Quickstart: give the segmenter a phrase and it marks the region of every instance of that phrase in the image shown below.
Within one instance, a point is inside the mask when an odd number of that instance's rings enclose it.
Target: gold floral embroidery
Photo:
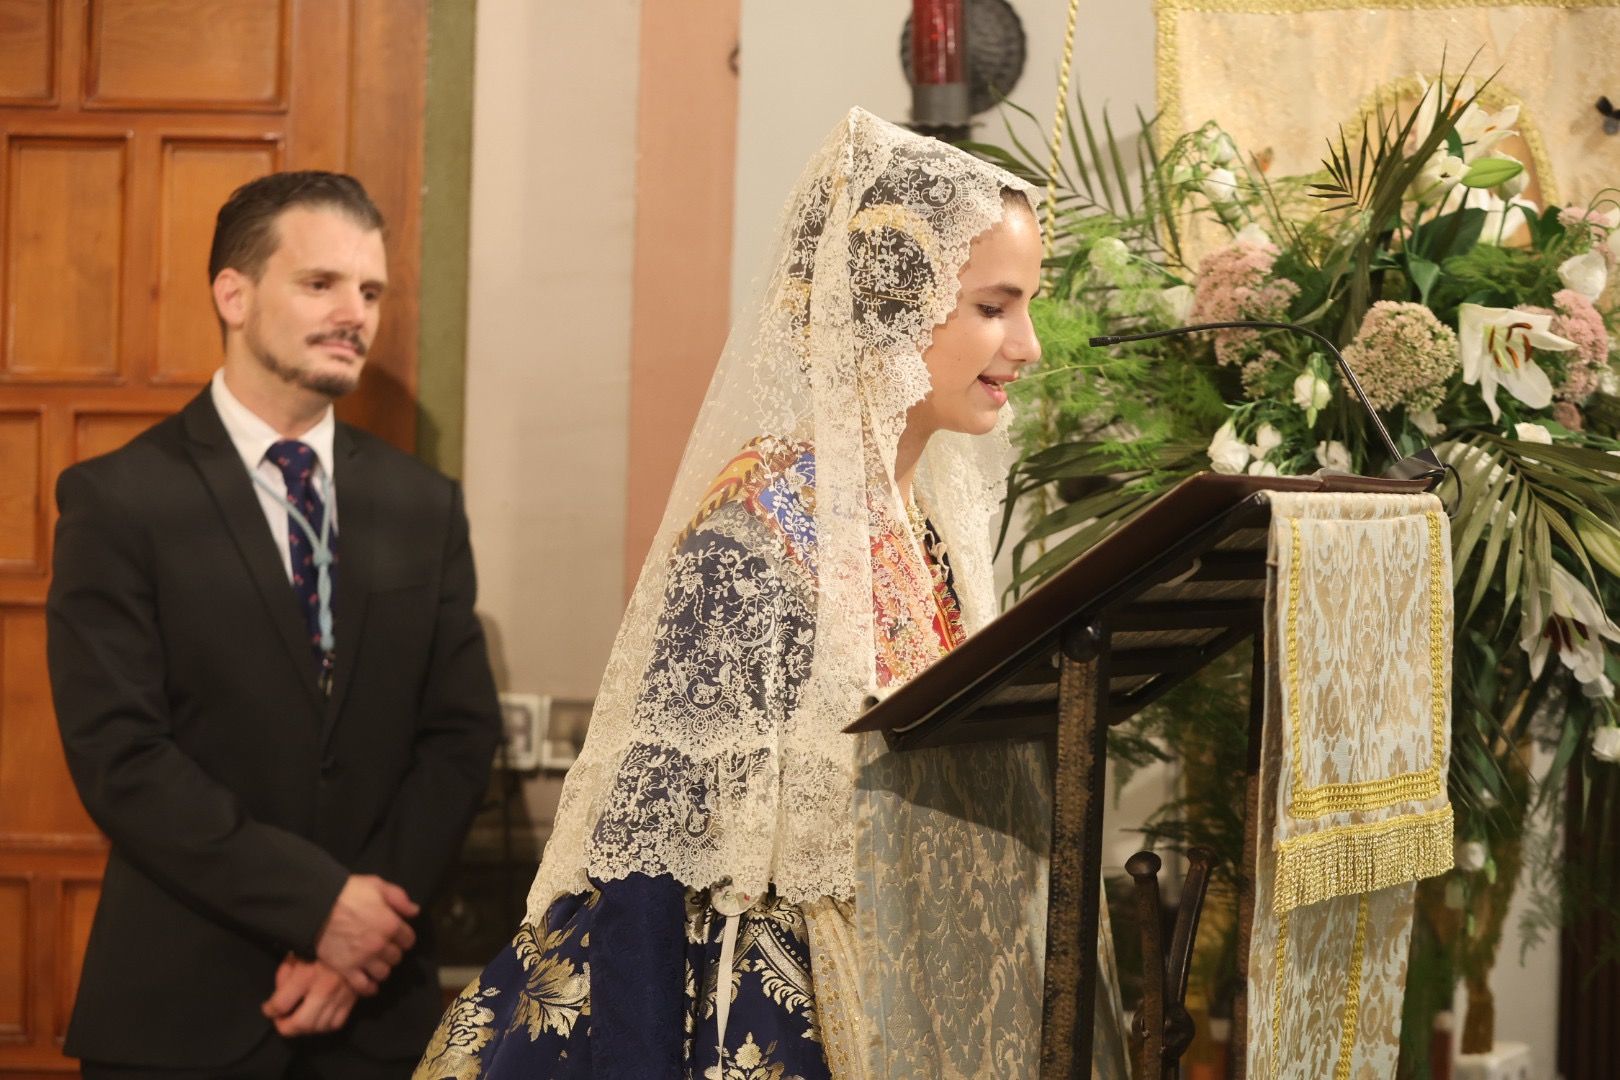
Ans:
[[[486,1004],[500,993],[498,987],[482,988],[480,980],[475,980],[457,998],[441,1022],[426,1050],[422,1061],[413,1075],[413,1080],[477,1080],[481,1070],[477,1054],[490,1040],[494,1033],[491,1025],[495,1014]]]
[[[787,1075],[785,1064],[768,1060],[776,1053],[777,1044],[773,1041],[762,1050],[755,1041],[752,1033],[748,1033],[731,1062],[709,1067],[704,1074],[706,1080],[804,1080],[799,1074]]]
[[[549,1030],[567,1037],[580,1017],[589,1015],[589,988],[588,965],[583,968],[576,967],[559,952],[574,931],[566,928],[542,935],[532,924],[524,924],[514,942],[515,951],[527,974],[527,983],[513,1012],[511,1028],[526,1027],[530,1041],[537,1040],[542,1032]]]

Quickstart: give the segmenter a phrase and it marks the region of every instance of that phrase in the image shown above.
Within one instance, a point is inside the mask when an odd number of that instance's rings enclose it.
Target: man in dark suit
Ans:
[[[356,180],[332,173],[280,173],[246,184],[220,209],[210,262],[213,297],[224,332],[224,367],[187,407],[115,452],[64,471],[48,616],[50,676],[66,757],[83,802],[112,845],[66,1046],[89,1078],[335,1077],[353,1080],[407,1075],[441,1012],[436,973],[418,913],[453,861],[485,786],[499,729],[499,709],[474,608],[474,572],[460,490],[454,482],[332,416],[332,401],[356,386],[375,332],[387,276],[381,216]]]

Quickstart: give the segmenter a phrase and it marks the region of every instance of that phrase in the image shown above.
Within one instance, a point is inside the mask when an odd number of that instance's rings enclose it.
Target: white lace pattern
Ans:
[[[893,464],[906,413],[930,388],[921,354],[957,301],[957,276],[974,238],[1002,219],[1005,188],[1036,195],[1012,176],[934,140],[914,135],[856,108],[835,130],[808,165],[786,207],[773,261],[754,311],[734,323],[606,667],[583,752],[565,782],[552,836],[530,895],[529,918],[536,921],[556,896],[633,873],[669,874],[693,889],[723,885],[752,898],[772,887],[788,903],[855,894],[852,807],[856,746],[842,731],[877,685],[873,609],[902,615],[883,630],[895,642],[921,642],[896,677],[907,677],[938,656],[938,641],[915,624],[916,601],[884,597],[886,573],[874,573],[874,538],[906,517],[894,489]],[[991,530],[1010,455],[1005,421],[990,436],[935,436],[918,468],[917,495],[949,549],[968,631],[992,618]],[[910,550],[920,581],[930,581],[920,550]]]

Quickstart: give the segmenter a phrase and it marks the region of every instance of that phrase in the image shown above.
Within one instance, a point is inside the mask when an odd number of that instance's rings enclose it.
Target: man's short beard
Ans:
[[[268,372],[285,382],[334,399],[344,396],[356,389],[359,379],[358,374],[342,373],[316,373],[299,370],[283,362],[267,349],[250,339],[248,344],[253,355]]]

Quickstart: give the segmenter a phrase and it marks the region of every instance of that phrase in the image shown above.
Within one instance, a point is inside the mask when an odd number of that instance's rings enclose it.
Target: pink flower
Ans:
[[[1556,400],[1552,407],[1553,419],[1566,429],[1572,431],[1582,431],[1584,427],[1584,419],[1578,407],[1570,401],[1564,400]]]
[[[1288,305],[1299,292],[1298,286],[1288,279],[1269,278],[1280,249],[1261,234],[1244,233],[1229,244],[1209,254],[1200,262],[1190,318],[1195,322],[1215,322],[1245,320],[1280,320],[1286,316]],[[1254,346],[1259,336],[1254,331],[1233,330],[1216,332],[1215,349],[1219,364],[1230,365],[1265,359]]]
[[[1611,270],[1614,266],[1617,254],[1612,245],[1611,235],[1620,225],[1620,210],[1612,207],[1601,209],[1591,209],[1574,206],[1567,206],[1559,211],[1558,221],[1564,228],[1576,252],[1597,251]]]
[[[1586,295],[1565,288],[1554,295],[1557,310],[1549,328],[1552,333],[1574,342],[1576,346],[1561,382],[1556,391],[1556,397],[1563,401],[1582,402],[1598,389],[1601,375],[1608,365],[1609,336],[1602,316]]]
[[[1444,399],[1447,383],[1459,366],[1457,335],[1422,304],[1380,300],[1370,307],[1352,343],[1342,351],[1363,384],[1369,402],[1375,409],[1386,410],[1401,404],[1414,413],[1437,408]]]

